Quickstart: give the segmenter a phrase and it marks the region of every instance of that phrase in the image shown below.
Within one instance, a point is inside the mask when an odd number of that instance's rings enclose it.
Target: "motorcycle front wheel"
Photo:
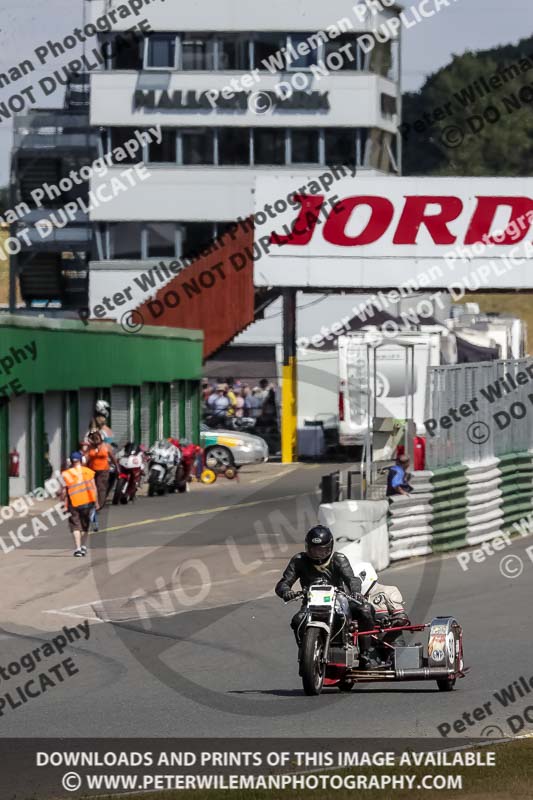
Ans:
[[[325,675],[324,650],[324,633],[322,629],[312,627],[308,627],[305,633],[302,648],[300,667],[300,673],[302,678],[303,688],[306,695],[313,696],[319,695],[322,690]]]
[[[123,478],[119,478],[116,482],[112,502],[112,504],[115,505],[119,504],[119,502],[123,502],[122,495],[125,484],[125,480]]]

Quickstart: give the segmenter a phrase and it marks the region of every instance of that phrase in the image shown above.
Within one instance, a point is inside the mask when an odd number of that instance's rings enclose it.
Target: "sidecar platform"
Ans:
[[[338,686],[345,690],[355,683],[427,680],[436,680],[440,690],[453,690],[456,679],[465,676],[467,669],[464,665],[463,654],[462,629],[458,622],[452,617],[436,617],[429,623],[376,629],[371,631],[357,631],[353,633],[354,648],[349,648],[351,655],[345,655],[341,648],[332,648],[331,657],[326,666],[324,686]],[[366,670],[359,668],[359,661],[353,657],[353,651],[358,652],[357,640],[360,635],[372,636],[381,649],[387,649],[391,663],[385,667]],[[401,633],[428,630],[427,645],[406,645],[387,642],[387,634],[399,635]]]

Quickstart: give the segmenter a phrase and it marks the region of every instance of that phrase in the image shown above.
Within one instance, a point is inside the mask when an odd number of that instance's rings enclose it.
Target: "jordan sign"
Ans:
[[[449,178],[347,177],[335,181],[325,192],[322,180],[313,188],[313,178],[263,176],[256,180],[256,253],[260,253],[255,269],[255,284],[259,286],[287,286],[323,288],[357,288],[394,287],[426,272],[425,287],[444,288],[455,279],[482,267],[485,289],[533,288],[533,178]],[[268,222],[258,225],[267,214]]]

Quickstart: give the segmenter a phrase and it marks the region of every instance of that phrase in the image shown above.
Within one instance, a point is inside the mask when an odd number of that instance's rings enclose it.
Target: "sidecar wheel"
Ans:
[[[341,679],[337,685],[340,692],[347,693],[351,692],[355,682],[349,679]]]
[[[445,692],[453,691],[455,686],[456,680],[455,678],[447,678],[441,679],[436,680],[439,690]]]

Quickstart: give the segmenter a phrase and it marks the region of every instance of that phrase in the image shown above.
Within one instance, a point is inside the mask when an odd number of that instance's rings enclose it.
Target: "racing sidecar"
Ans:
[[[462,628],[454,617],[436,617],[430,623],[390,628],[381,628],[368,632],[353,632],[354,645],[337,646],[332,642],[328,649],[323,686],[337,686],[340,691],[350,691],[356,682],[435,680],[440,691],[450,691],[454,689],[457,678],[464,677],[467,670],[464,665]],[[357,642],[359,635],[373,635],[376,648],[388,665],[371,670],[358,668],[359,648]],[[403,633],[408,632],[427,631],[427,642],[405,645]]]

